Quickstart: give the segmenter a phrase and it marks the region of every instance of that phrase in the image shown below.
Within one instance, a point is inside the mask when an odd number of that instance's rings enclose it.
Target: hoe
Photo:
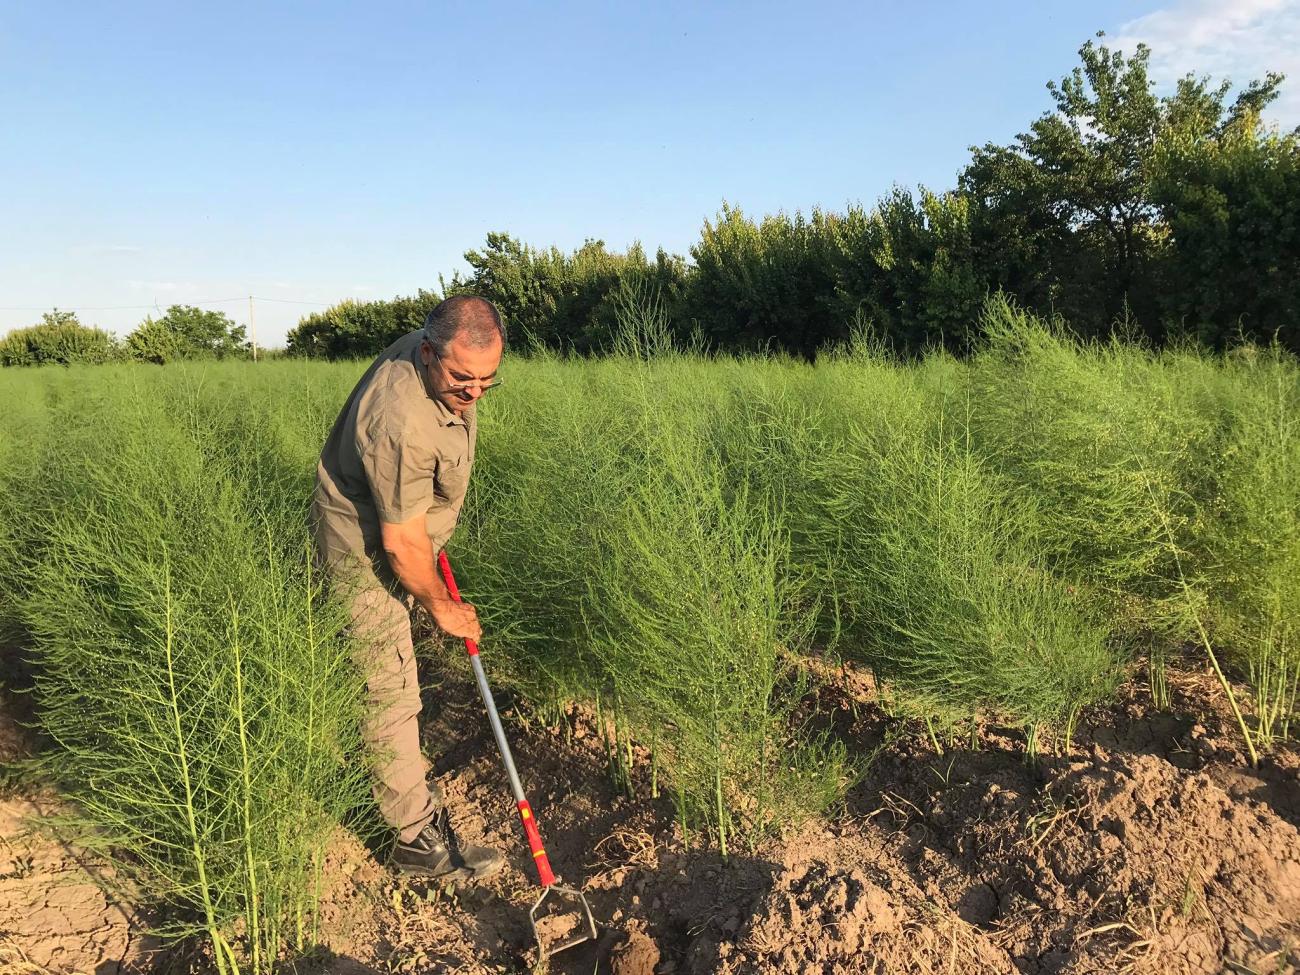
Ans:
[[[466,638],[465,643],[479,690],[487,710],[494,737],[505,767],[542,890],[529,913],[530,927],[543,959],[598,937],[591,909],[585,897],[579,890],[558,884],[543,846],[535,814],[525,796],[505,733],[479,655],[479,649],[475,641]],[[439,567],[450,596],[459,603],[461,599],[446,552],[439,552]],[[559,942],[547,945],[553,938],[545,929],[553,925]],[[545,903],[549,910],[541,911]]]

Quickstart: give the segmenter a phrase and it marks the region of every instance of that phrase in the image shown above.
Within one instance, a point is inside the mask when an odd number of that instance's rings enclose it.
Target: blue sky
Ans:
[[[1164,2],[798,3],[222,3],[224,4],[0,2],[0,332],[35,322],[48,307],[76,308],[82,321],[125,333],[156,306],[255,295],[259,340],[274,346],[310,304],[407,294],[464,265],[460,255],[499,229],[535,244],[572,248],[591,236],[620,249],[635,240],[684,253],[725,198],[752,213],[871,203],[895,183],[950,188],[973,143],[1009,140],[1050,104],[1043,85],[1074,67],[1077,47],[1101,28],[1121,44],[1149,41],[1158,83],[1195,69],[1244,81],[1269,69],[1293,69],[1294,84],[1273,115],[1289,127],[1300,120],[1300,0],[1168,0]],[[212,305],[245,322],[245,300]]]

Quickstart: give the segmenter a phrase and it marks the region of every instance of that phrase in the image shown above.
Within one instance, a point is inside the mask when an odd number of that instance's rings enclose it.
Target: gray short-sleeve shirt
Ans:
[[[312,502],[312,525],[319,555],[329,567],[338,568],[348,564],[377,573],[381,579],[392,579],[381,545],[380,523],[403,523],[423,513],[427,532],[435,552],[445,545],[454,530],[465,496],[473,462],[477,426],[474,406],[459,417],[427,392],[419,350],[422,334],[418,330],[400,338],[377,358],[351,393],[331,431],[320,456]]]

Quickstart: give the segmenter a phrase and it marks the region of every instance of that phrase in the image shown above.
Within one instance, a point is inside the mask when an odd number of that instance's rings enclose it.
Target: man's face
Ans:
[[[421,342],[421,358],[428,371],[434,396],[451,411],[460,415],[483,394],[483,388],[494,380],[502,358],[503,344],[499,339],[485,348],[473,348],[459,336],[454,338],[442,354],[438,355],[429,341]]]

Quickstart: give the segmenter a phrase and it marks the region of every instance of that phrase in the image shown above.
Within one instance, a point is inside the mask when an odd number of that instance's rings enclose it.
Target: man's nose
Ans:
[[[467,387],[467,391],[471,398],[475,400],[483,395],[483,387],[476,385]]]

